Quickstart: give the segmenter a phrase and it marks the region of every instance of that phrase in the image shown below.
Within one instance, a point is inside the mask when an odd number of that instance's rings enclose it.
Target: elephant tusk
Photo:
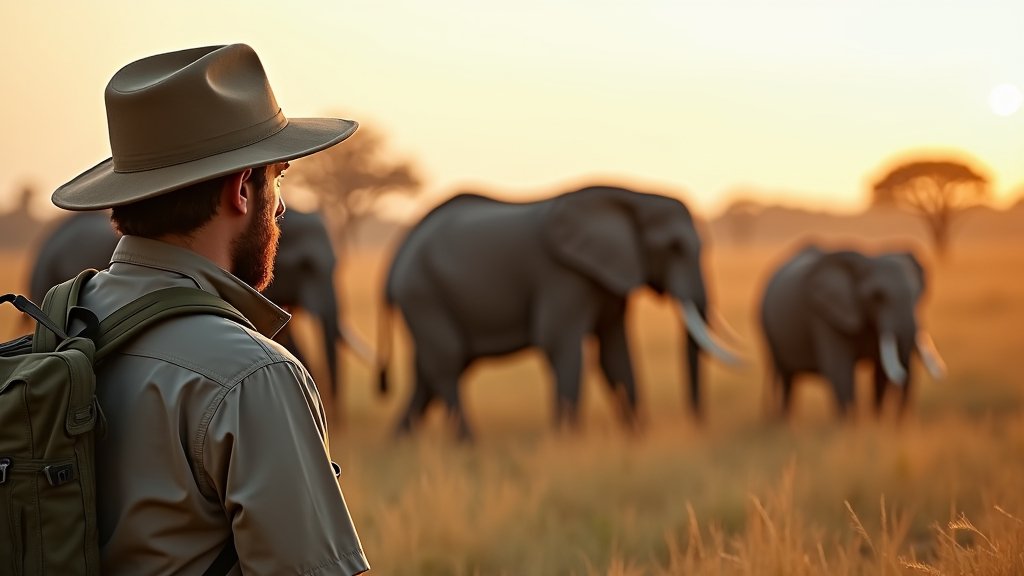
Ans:
[[[339,327],[341,340],[351,348],[354,353],[370,366],[376,366],[377,360],[371,347],[361,338],[357,334],[352,328],[344,324]]]
[[[946,371],[946,365],[938,351],[929,333],[924,330],[920,330],[917,335],[916,340],[917,349],[924,365],[933,378],[937,380],[944,378]]]
[[[725,317],[716,309],[711,310],[709,315],[713,325],[717,331],[720,331],[726,340],[733,345],[737,345],[742,342],[742,338],[734,328],[727,322]]]
[[[892,382],[898,385],[905,385],[907,376],[907,371],[902,365],[899,359],[897,346],[895,338],[893,334],[889,332],[881,334],[879,342],[882,366],[886,377]]]
[[[743,363],[739,357],[717,342],[709,331],[696,306],[692,301],[687,300],[682,303],[681,307],[685,320],[687,330],[701,348],[726,363],[732,365],[738,365]]]

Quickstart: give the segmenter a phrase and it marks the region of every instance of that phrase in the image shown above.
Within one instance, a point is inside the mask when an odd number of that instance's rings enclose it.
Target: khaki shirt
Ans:
[[[218,295],[241,311],[259,332],[214,315],[183,316],[160,323],[119,349],[98,368],[97,394],[107,421],[107,434],[97,441],[98,516],[103,575],[202,575],[232,536],[240,559],[231,574],[315,575],[358,574],[369,568],[329,458],[327,427],[318,392],[307,370],[281,346],[270,339],[289,320],[289,315],[240,280],[196,253],[161,242],[129,236],[120,239],[109,269],[92,278],[83,291],[80,303],[104,318],[119,307],[150,291],[172,286],[196,287]]]

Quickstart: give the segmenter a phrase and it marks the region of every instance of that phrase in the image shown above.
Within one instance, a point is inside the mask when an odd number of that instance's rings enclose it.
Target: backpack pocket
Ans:
[[[11,574],[15,576],[21,576],[20,559],[21,555],[20,534],[20,517],[21,511],[15,507],[15,500],[12,496],[13,484],[12,468],[13,460],[6,456],[0,456],[0,574]]]
[[[72,337],[62,343],[60,351],[53,353],[32,353],[11,357],[0,356],[0,423],[0,457],[6,461],[0,487],[0,574],[26,576],[47,574],[95,576],[99,571],[95,497],[94,431],[99,415],[94,395],[95,381],[92,365],[92,342]]]
[[[83,481],[75,458],[15,461],[8,471],[7,481],[2,488],[10,499],[5,503],[9,516],[8,522],[14,573],[24,575],[58,573],[65,574],[68,567],[80,562],[86,539],[86,531],[95,530],[95,518],[88,518],[86,523],[82,523]]]

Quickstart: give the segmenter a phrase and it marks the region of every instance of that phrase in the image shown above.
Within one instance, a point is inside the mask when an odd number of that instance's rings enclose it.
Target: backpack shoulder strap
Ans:
[[[142,296],[119,309],[101,322],[96,340],[96,362],[100,361],[125,341],[152,324],[169,318],[186,315],[209,314],[226,318],[254,330],[253,325],[235,308],[219,297],[215,295],[196,288],[182,287],[172,287],[155,291]]]
[[[98,272],[94,269],[85,269],[75,277],[53,287],[48,290],[41,305],[42,310],[51,321],[62,329],[66,329],[69,310],[77,305],[79,293],[83,285]],[[53,352],[65,335],[56,333],[42,322],[37,322],[33,337],[33,352]]]
[[[171,288],[165,288],[141,296],[119,308],[119,310],[99,323],[99,333],[96,339],[96,362],[98,362],[120,345],[139,331],[160,321],[180,316],[207,314],[227,319],[254,330],[252,323],[236,308],[219,297],[201,289],[176,286]]]

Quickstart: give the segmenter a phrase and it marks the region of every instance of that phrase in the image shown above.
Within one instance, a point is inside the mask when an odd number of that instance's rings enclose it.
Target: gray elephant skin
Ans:
[[[29,285],[29,296],[36,304],[41,304],[47,290],[54,285],[76,275],[85,268],[105,269],[108,265],[110,257],[118,241],[118,237],[112,228],[107,210],[99,212],[78,212],[61,220],[53,230],[47,234],[36,251],[30,274]]]
[[[289,209],[280,223],[281,234],[275,266],[274,282],[263,292],[273,302],[288,309],[303,309],[316,319],[323,332],[323,351],[329,376],[328,384],[332,393],[338,391],[338,360],[336,343],[341,337],[338,295],[334,280],[337,260],[324,223],[318,214]],[[30,276],[30,294],[33,301],[40,303],[48,288],[75,275],[85,268],[105,269],[118,240],[109,220],[109,212],[77,212],[62,220],[40,245]],[[287,326],[275,337],[299,358],[303,357],[292,336],[291,330]]]
[[[899,388],[899,414],[905,413],[911,390],[911,358],[915,351],[934,376],[941,375],[942,363],[916,313],[926,288],[924,268],[911,252],[891,252],[871,256],[855,250],[828,250],[812,244],[804,247],[777,269],[767,282],[760,308],[760,319],[771,363],[769,377],[775,389],[768,391],[774,400],[781,400],[782,414],[790,415],[794,379],[800,374],[816,374],[827,380],[834,392],[837,411],[843,418],[849,415],[854,404],[855,368],[859,362],[870,362],[874,369],[874,406],[876,413],[881,411],[887,390]]]
[[[702,245],[689,210],[677,199],[608,186],[592,186],[540,201],[513,204],[474,194],[459,194],[437,207],[412,228],[396,251],[385,283],[385,310],[398,306],[414,342],[415,381],[407,409],[395,429],[399,435],[414,428],[434,398],[443,400],[458,438],[471,438],[471,430],[459,400],[459,377],[474,360],[512,353],[528,347],[538,347],[547,359],[555,379],[554,419],[557,427],[577,427],[583,338],[590,333],[598,339],[600,367],[617,400],[621,416],[629,427],[636,423],[638,399],[624,318],[630,293],[645,285],[678,301],[685,309],[690,407],[701,414],[699,346],[724,354],[703,323],[708,301],[701,264]],[[387,391],[387,373],[381,369],[381,392]]]

